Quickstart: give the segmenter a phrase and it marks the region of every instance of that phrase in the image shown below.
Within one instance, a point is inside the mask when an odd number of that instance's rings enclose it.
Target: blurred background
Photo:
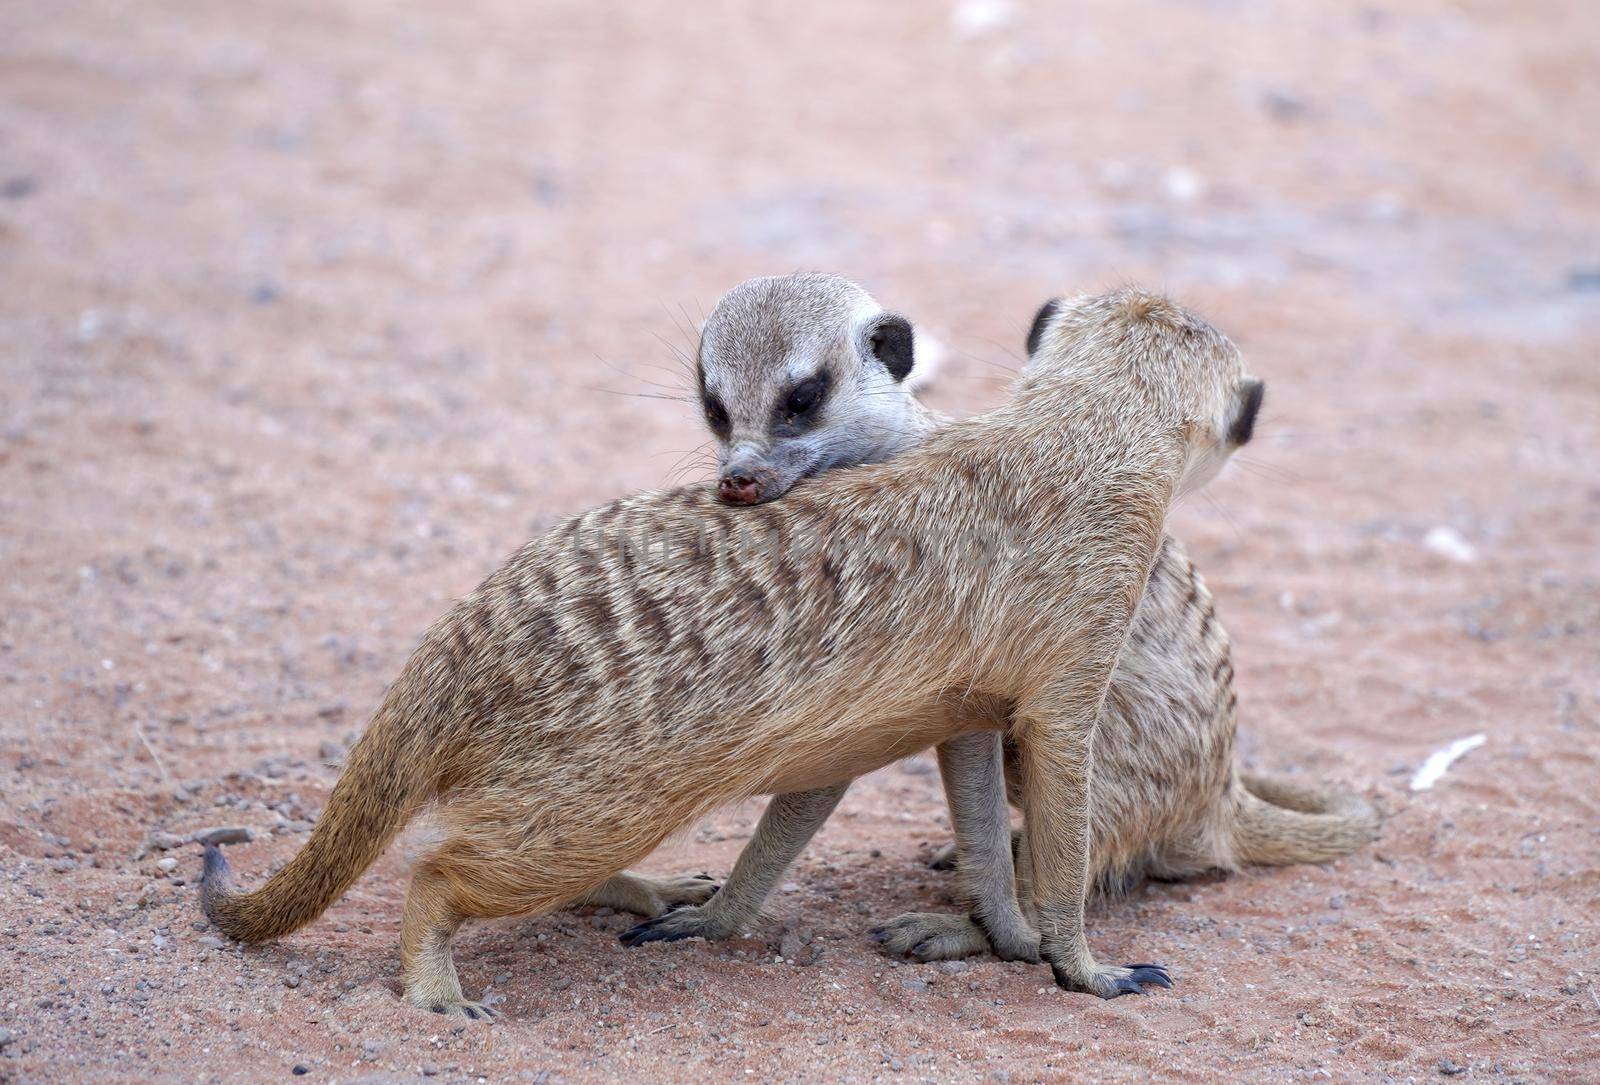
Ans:
[[[174,1059],[223,1079],[360,1062],[367,1070],[579,1080],[751,1071],[767,1078],[1046,1080],[1067,1070],[1190,1077],[1578,1076],[1595,1065],[1600,651],[1600,7],[1582,0],[924,2],[775,4],[276,2],[6,3],[0,13],[0,821],[0,954],[23,993],[0,1016],[0,1075],[170,1074]],[[803,862],[771,923],[737,946],[622,954],[605,915],[489,927],[461,954],[466,985],[499,993],[513,1022],[431,1044],[389,993],[404,863],[392,854],[324,924],[264,952],[196,943],[192,848],[173,869],[137,852],[149,832],[237,822],[260,837],[233,864],[258,873],[302,843],[343,750],[427,623],[542,525],[630,490],[704,478],[703,432],[682,393],[700,319],[741,278],[799,269],[844,273],[933,332],[949,350],[929,399],[962,414],[1003,398],[1032,312],[1046,296],[1138,282],[1170,290],[1232,335],[1269,386],[1267,413],[1239,466],[1175,518],[1235,637],[1244,759],[1369,789],[1391,815],[1380,847],[1332,868],[1253,873],[1201,886],[1157,887],[1096,917],[1097,944],[1171,963],[1181,989],[1131,1006],[1058,1000],[1025,965],[892,966],[861,936],[871,917],[952,904],[953,882],[919,866],[945,833],[937,777],[918,761],[863,782]],[[729,812],[661,862],[726,871],[759,806]],[[1433,749],[1480,732],[1488,738],[1431,792],[1410,793],[1410,774]]]

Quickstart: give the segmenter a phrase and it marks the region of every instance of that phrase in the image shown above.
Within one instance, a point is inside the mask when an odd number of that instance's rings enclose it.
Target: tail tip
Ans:
[[[231,897],[233,886],[230,868],[222,851],[217,845],[209,843],[204,846],[202,875],[199,885],[199,898],[202,910],[210,920],[231,937],[232,933],[225,916],[221,913],[221,906]]]
[[[230,867],[220,847],[212,843],[208,843],[204,846],[202,883],[220,888],[230,874]]]

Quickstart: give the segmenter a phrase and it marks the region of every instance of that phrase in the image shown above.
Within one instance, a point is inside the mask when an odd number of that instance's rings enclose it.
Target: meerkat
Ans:
[[[1146,876],[1172,878],[1252,864],[1320,862],[1354,851],[1373,837],[1376,811],[1359,797],[1233,771],[1236,703],[1229,641],[1203,580],[1174,537],[1164,538],[1112,678],[1097,733],[1091,853],[1101,893],[1121,891]],[[949,419],[921,405],[906,385],[913,363],[909,321],[884,309],[859,285],[836,275],[801,274],[749,280],[723,296],[704,324],[696,361],[696,389],[706,421],[719,443],[720,496],[732,505],[774,500],[799,480],[836,468],[887,458],[913,447]],[[622,935],[628,945],[687,937],[728,938],[757,918],[768,893],[845,792],[840,784],[815,794],[776,797],[726,884],[707,902],[640,925]],[[995,863],[996,831],[963,876],[973,916],[910,912],[873,931],[890,952],[930,960],[966,956],[994,948],[1004,956],[1032,956],[1032,937],[1015,929],[986,933],[1008,909],[988,898],[1012,893],[1003,863]],[[939,751],[956,833],[1003,818],[993,734],[959,738]],[[1020,807],[1018,751],[1005,746],[1005,792]],[[1041,343],[1053,311],[1048,305],[1035,320],[1026,345],[1031,356]],[[1017,898],[1028,907],[1026,848],[1017,848]],[[1250,418],[1231,437],[1240,446],[1250,439]],[[954,844],[934,861],[938,868],[953,866]]]
[[[410,818],[431,807],[438,840],[414,866],[400,933],[406,1000],[442,1013],[489,1014],[461,992],[450,944],[464,920],[543,912],[584,895],[711,810],[750,795],[816,792],[958,736],[1004,728],[1018,750],[1038,951],[1060,987],[1110,998],[1171,980],[1159,965],[1105,966],[1090,951],[1084,923],[1095,732],[1110,676],[1160,547],[1168,504],[1217,473],[1251,420],[1260,392],[1230,341],[1201,319],[1158,295],[1128,290],[1055,306],[1032,364],[1004,406],[933,432],[921,445],[877,466],[832,471],[777,503],[733,511],[702,485],[626,498],[573,518],[525,546],[428,630],[356,745],[307,844],[258,891],[236,892],[220,850],[208,848],[200,900],[218,930],[246,943],[281,937],[316,918],[370,865]]]

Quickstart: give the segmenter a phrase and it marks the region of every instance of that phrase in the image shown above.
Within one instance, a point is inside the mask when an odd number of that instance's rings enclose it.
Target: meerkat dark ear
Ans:
[[[882,363],[895,381],[903,381],[913,368],[914,358],[914,339],[912,325],[905,317],[893,313],[885,313],[876,320],[868,332],[866,339],[867,347],[874,357]]]
[[[1250,380],[1245,382],[1240,395],[1240,408],[1230,427],[1229,440],[1236,447],[1246,445],[1252,437],[1256,418],[1264,398],[1264,383],[1259,380]]]
[[[1043,304],[1035,316],[1026,341],[1027,354],[1031,358],[1037,351],[1046,327],[1061,305],[1061,298],[1052,298]]]

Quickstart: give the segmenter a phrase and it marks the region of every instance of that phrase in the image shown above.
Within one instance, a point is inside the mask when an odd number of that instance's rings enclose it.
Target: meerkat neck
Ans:
[[[891,413],[885,413],[878,420],[866,423],[868,429],[876,432],[876,443],[853,457],[845,466],[855,466],[891,460],[919,446],[931,435],[951,421],[949,417],[927,407],[913,396],[906,395],[904,405]]]
[[[913,395],[911,399],[911,423],[910,428],[915,435],[915,441],[920,441],[936,430],[946,425],[952,420],[950,416],[929,407]]]

